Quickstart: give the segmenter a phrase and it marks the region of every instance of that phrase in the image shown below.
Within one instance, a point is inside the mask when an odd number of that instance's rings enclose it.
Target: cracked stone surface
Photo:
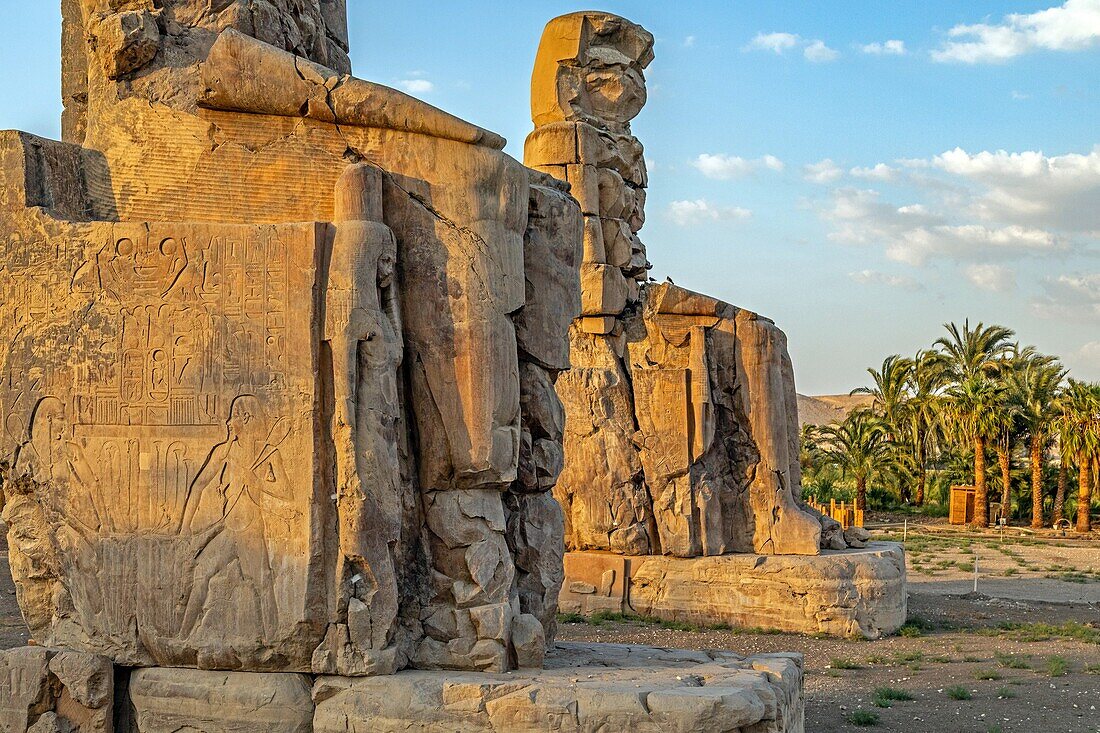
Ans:
[[[506,733],[554,730],[598,733],[607,730],[674,731],[685,733],[802,733],[804,717],[802,659],[797,653],[743,657],[727,652],[698,652],[623,645],[558,643],[549,650],[544,671],[502,674],[459,672],[404,671],[396,675],[365,678],[317,677],[290,674],[228,673],[178,669],[137,670],[130,676],[126,724],[132,733],[168,733],[185,730],[201,733],[307,733],[345,733],[349,731],[478,731]]]
[[[364,680],[320,678],[313,689],[317,707],[314,730],[318,733],[342,733],[348,730],[368,730],[382,733],[411,730],[508,732],[557,730],[591,733],[614,730],[692,733],[801,733],[804,725],[801,655],[766,655],[744,658],[725,652],[693,652],[611,644],[557,644],[548,656],[546,669],[536,675],[521,672],[508,675],[403,673],[395,677]]]
[[[599,611],[636,614],[704,625],[726,624],[736,628],[759,628],[803,634],[826,634],[839,637],[876,639],[893,633],[906,623],[907,609],[905,560],[901,546],[890,543],[870,543],[866,549],[827,551],[817,556],[775,556],[740,554],[684,559],[665,556],[624,556],[594,552],[567,552],[565,559],[567,582],[560,596],[561,611],[589,614]]]
[[[112,733],[114,729],[114,668],[110,661],[103,657],[76,652],[38,647],[23,647],[0,652],[0,729],[6,733],[33,733],[55,731],[76,731],[90,733]]]
[[[642,146],[629,127],[647,100],[644,71],[653,60],[653,37],[647,30],[617,15],[582,11],[556,18],[546,26],[536,59],[532,85],[532,119],[536,127],[525,143],[526,164],[568,183],[584,214],[581,317],[570,326],[571,368],[560,376],[556,386],[567,416],[563,468],[554,492],[565,512],[567,549],[694,557],[739,553],[816,555],[821,548],[822,521],[802,505],[794,376],[784,334],[768,318],[669,283],[647,282],[651,266],[638,233],[643,225],[648,178]]]

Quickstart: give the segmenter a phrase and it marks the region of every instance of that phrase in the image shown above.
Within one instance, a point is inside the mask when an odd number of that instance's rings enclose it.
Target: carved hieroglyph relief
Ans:
[[[319,243],[318,228],[312,225],[257,227],[225,225],[96,223],[46,238],[18,237],[2,251],[5,296],[0,315],[9,349],[3,362],[0,401],[4,415],[3,452],[9,459],[6,516],[26,510],[28,500],[56,532],[23,552],[43,564],[42,582],[70,598],[55,605],[70,618],[52,620],[54,634],[87,636],[95,647],[136,663],[174,656],[172,645],[185,640],[200,656],[204,645],[238,637],[274,645],[295,635],[304,618],[291,599],[303,594],[308,578],[308,547],[303,541],[311,514],[313,457],[310,413],[316,350],[311,342],[312,280]],[[210,588],[235,583],[232,600]]]

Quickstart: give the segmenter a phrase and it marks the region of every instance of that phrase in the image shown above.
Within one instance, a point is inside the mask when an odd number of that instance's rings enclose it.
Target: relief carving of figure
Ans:
[[[214,447],[191,485],[182,521],[184,532],[204,537],[205,545],[196,558],[193,585],[184,614],[181,633],[186,638],[194,631],[204,610],[211,580],[236,560],[242,575],[256,595],[264,638],[273,638],[278,616],[269,548],[270,526],[274,521],[292,521],[297,513],[289,506],[293,498],[279,447],[288,436],[291,422],[281,417],[272,424],[260,399],[250,394],[236,397],[230,408],[226,440]]]
[[[101,526],[101,517],[96,505],[98,486],[94,473],[82,449],[72,436],[72,428],[64,403],[56,397],[48,396],[40,400],[34,408],[26,441],[19,449],[15,463],[15,476],[26,477],[39,484],[50,485],[50,493],[58,499],[56,507],[68,525],[86,539],[98,532]]]
[[[359,649],[381,650],[392,644],[399,604],[394,552],[401,530],[401,507],[397,425],[400,415],[398,372],[402,359],[401,323],[394,277],[397,248],[393,233],[382,222],[381,171],[371,165],[351,165],[336,185],[336,225],[326,297],[325,339],[330,345],[333,363],[334,409],[333,421],[341,558],[338,573],[342,599],[346,599],[351,641]]]

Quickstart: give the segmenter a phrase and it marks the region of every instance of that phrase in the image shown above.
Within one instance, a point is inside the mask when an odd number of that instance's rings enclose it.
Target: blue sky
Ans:
[[[1077,377],[1100,380],[1100,0],[871,2],[678,2],[639,0],[599,4],[646,26],[656,36],[656,59],[648,71],[650,102],[633,125],[652,165],[646,240],[655,275],[771,316],[788,333],[801,392],[842,393],[864,382],[864,370],[892,352],[911,353],[940,335],[942,322],[967,318],[1015,327],[1021,340],[1062,357]],[[592,7],[569,1],[350,0],[355,74],[401,88],[509,138],[508,152],[520,158],[529,122],[529,75],[542,27],[554,15]],[[0,85],[0,128],[17,128],[57,138],[59,126],[58,2],[2,3],[0,61],[9,72]]]

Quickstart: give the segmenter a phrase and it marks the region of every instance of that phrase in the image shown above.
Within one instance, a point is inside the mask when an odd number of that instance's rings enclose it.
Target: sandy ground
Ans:
[[[1007,534],[1003,541],[999,533],[971,537],[956,533],[926,534],[917,529],[907,537],[909,572],[909,610],[915,636],[897,636],[876,641],[825,639],[783,634],[749,634],[725,631],[676,631],[649,624],[617,623],[564,623],[558,638],[704,649],[726,649],[745,654],[773,651],[801,651],[806,658],[807,733],[834,733],[860,730],[950,733],[1093,733],[1100,731],[1100,542]],[[880,687],[904,692],[915,699],[876,707],[873,698]],[[875,725],[857,726],[850,720],[860,710],[878,717]],[[978,593],[973,592],[975,553],[978,558]],[[878,537],[901,540],[888,532],[875,532]]]
[[[910,617],[921,635],[870,641],[827,639],[781,634],[751,634],[732,631],[678,631],[643,623],[563,623],[558,631],[560,640],[629,643],[696,649],[728,649],[745,655],[771,651],[799,651],[806,655],[807,733],[831,733],[860,730],[949,733],[1100,733],[1100,543],[1037,542],[1030,538],[1000,540],[996,535],[973,540],[958,536],[934,537],[910,535]],[[27,641],[3,551],[0,555],[0,649],[23,645]],[[879,708],[873,701],[875,690],[886,687],[914,697]],[[858,711],[873,713],[879,722],[861,728],[848,721]],[[979,592],[974,595],[972,559],[978,552]]]

